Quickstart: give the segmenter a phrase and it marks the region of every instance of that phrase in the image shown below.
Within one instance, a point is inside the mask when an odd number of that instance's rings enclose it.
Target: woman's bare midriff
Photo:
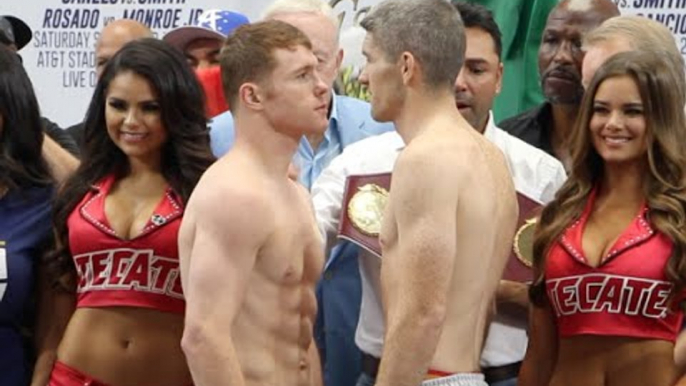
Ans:
[[[113,386],[184,386],[193,383],[180,344],[183,331],[183,315],[162,312],[150,309],[126,307],[107,307],[105,308],[77,308],[70,321],[58,350],[58,360],[98,380]]]
[[[579,385],[590,386],[672,386],[675,381],[677,372],[674,364],[673,355],[674,347],[673,343],[668,341],[621,337],[610,337],[583,335],[569,338],[562,338],[559,345],[557,365],[549,386],[575,386]]]

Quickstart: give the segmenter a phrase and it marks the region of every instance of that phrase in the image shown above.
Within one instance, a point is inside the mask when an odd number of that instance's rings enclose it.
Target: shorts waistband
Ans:
[[[484,380],[484,375],[479,373],[459,373],[441,377],[427,380],[421,383],[421,386],[489,386]]]
[[[60,361],[56,361],[53,367],[48,385],[49,386],[112,386],[84,373],[79,370],[68,365]],[[193,386],[192,383],[186,386]]]
[[[425,380],[429,380],[434,379],[448,377],[453,375],[456,373],[447,372],[439,370],[437,370],[429,368],[427,371],[427,376],[426,374]]]
[[[488,386],[484,381],[484,375],[479,373],[462,373],[456,374],[434,369],[428,369],[426,379],[421,385],[424,386]],[[376,380],[381,359],[373,356],[362,351],[362,372],[371,378]]]
[[[48,386],[110,386],[105,383],[98,380],[60,361],[55,361]]]

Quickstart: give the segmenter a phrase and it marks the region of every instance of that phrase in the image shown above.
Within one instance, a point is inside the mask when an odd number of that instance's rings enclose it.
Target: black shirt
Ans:
[[[69,127],[65,130],[72,138],[76,143],[81,150],[83,140],[84,128],[84,124],[85,123],[81,122],[79,123]]]
[[[553,151],[552,143],[550,134],[553,129],[552,105],[548,102],[544,103],[513,117],[504,120],[499,123],[498,127],[526,142],[533,146],[538,148],[557,158]]]
[[[41,122],[45,133],[61,147],[63,148],[73,155],[77,157],[79,156],[79,148],[76,143],[69,134],[55,123],[51,121],[46,118],[42,117]]]

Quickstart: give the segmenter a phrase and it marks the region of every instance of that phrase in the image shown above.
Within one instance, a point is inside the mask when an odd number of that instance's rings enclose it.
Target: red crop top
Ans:
[[[78,276],[77,299],[77,307],[97,307],[124,306],[148,308],[166,312],[183,313],[186,308],[181,288],[177,237],[183,211],[182,202],[169,187],[141,234],[130,240],[120,239],[111,228],[105,214],[105,200],[115,180],[113,176],[108,176],[97,184],[85,196],[68,218],[70,250],[76,266]]]
[[[592,193],[580,218],[566,229],[559,241],[552,246],[547,258],[545,273],[547,295],[556,316],[558,332],[561,338],[584,334],[614,336],[622,336],[675,341],[684,315],[680,310],[671,308],[669,297],[673,287],[663,272],[672,251],[672,244],[668,237],[653,230],[647,219],[648,208],[644,205],[639,214],[618,238],[598,267],[589,266],[582,250],[582,235],[596,195]]]

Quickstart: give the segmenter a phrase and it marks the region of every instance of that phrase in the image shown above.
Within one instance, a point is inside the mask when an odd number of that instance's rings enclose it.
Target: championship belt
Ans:
[[[536,226],[537,218],[543,205],[522,194],[517,191],[517,198],[519,209],[519,215],[516,232],[514,238],[511,253],[502,278],[508,280],[519,282],[531,282],[533,279],[533,245],[534,233]]]
[[[345,191],[342,204],[341,217],[339,223],[338,237],[349,241],[369,251],[381,258],[381,248],[379,240],[384,211],[388,200],[391,178],[391,172],[365,175],[352,175],[347,177]]]

